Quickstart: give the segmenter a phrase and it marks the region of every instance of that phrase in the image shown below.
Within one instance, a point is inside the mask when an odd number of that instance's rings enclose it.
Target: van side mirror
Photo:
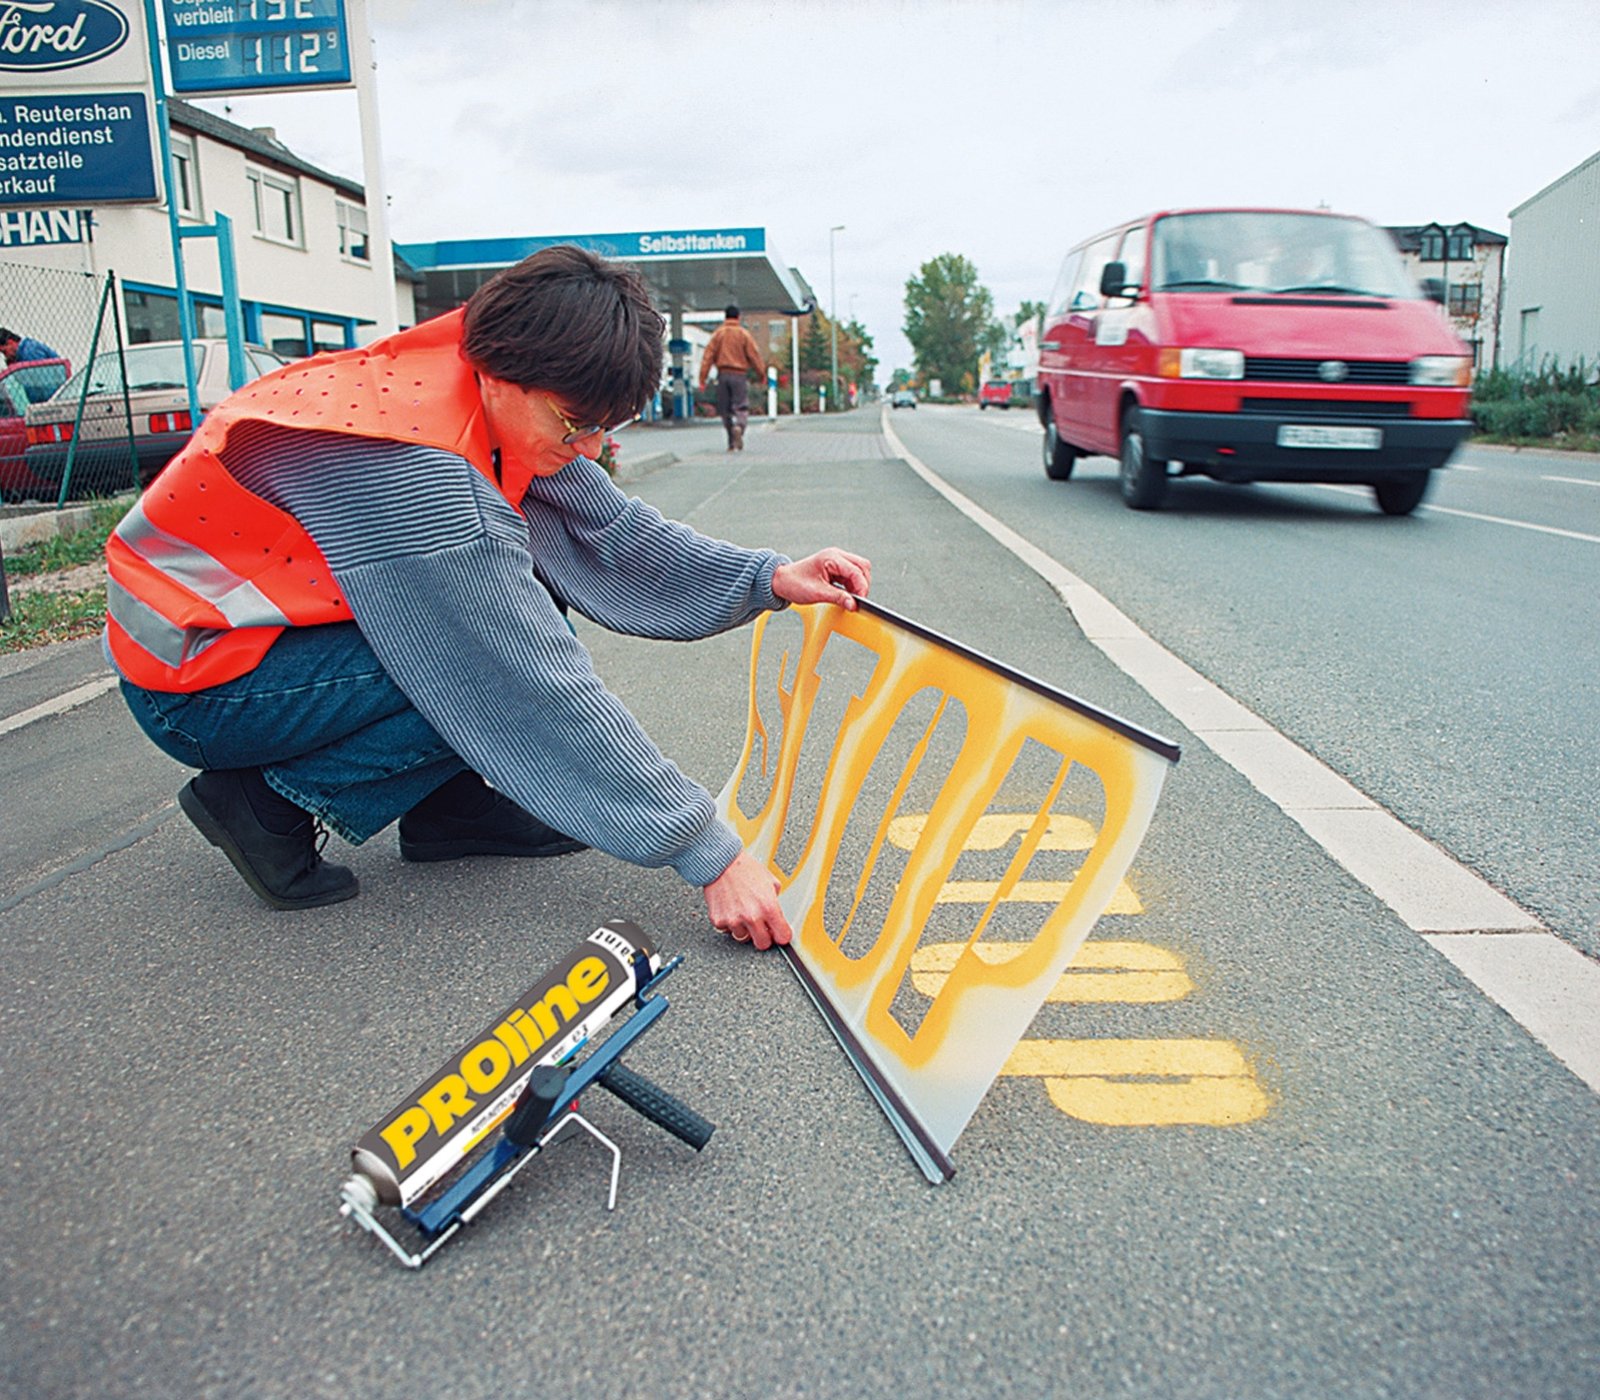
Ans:
[[[1112,261],[1107,263],[1102,271],[1099,289],[1101,295],[1105,297],[1119,297],[1129,294],[1125,291],[1126,267],[1122,261]]]
[[[1444,306],[1446,300],[1445,285],[1442,279],[1431,277],[1422,279],[1420,286],[1425,298]]]

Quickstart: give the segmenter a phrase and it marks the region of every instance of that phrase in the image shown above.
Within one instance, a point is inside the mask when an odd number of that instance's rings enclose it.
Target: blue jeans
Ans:
[[[121,690],[136,721],[158,748],[183,764],[201,769],[260,768],[271,787],[354,845],[364,842],[467,767],[391,680],[354,623],[287,629],[252,672],[229,682],[190,695],[150,691],[123,680]]]

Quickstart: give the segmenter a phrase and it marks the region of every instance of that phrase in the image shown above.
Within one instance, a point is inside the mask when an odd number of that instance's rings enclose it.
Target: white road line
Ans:
[[[1600,480],[1578,478],[1556,475],[1541,475],[1541,480],[1559,483],[1580,485],[1594,487],[1600,487]]]
[[[1498,524],[1585,542],[1600,544],[1600,536],[1501,517],[1430,504],[1425,504],[1419,508],[1423,511],[1477,520],[1481,522]],[[1319,489],[1345,494],[1364,495],[1367,488],[1327,483],[1298,483]]]
[[[907,449],[884,414],[884,430],[893,450],[940,495],[1039,575],[1063,598],[1085,636],[1197,737],[1308,833],[1332,858],[1456,966],[1598,1093],[1600,1083],[1600,967],[1547,931],[1540,921],[1398,819],[1149,636],[1099,592],[949,484]]]
[[[1585,542],[1600,544],[1600,536],[1500,517],[1433,505],[1423,505],[1422,510],[1471,519],[1482,522],[1498,524]]]
[[[118,676],[110,675],[81,685],[63,694],[0,721],[0,736],[19,730],[32,722],[65,712],[89,702],[118,684]]]

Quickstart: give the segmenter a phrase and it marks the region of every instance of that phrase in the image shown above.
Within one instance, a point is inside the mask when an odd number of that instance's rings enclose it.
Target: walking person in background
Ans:
[[[740,308],[731,303],[725,309],[725,321],[712,336],[704,352],[699,373],[700,388],[705,388],[712,367],[716,369],[718,377],[716,394],[717,408],[728,436],[728,452],[742,450],[748,418],[748,373],[765,376],[766,366],[755,340],[740,322]]]

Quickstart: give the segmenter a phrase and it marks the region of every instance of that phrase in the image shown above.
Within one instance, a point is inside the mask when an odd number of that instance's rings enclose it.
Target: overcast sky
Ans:
[[[1586,0],[734,0],[371,0],[384,160],[395,240],[620,232],[674,228],[765,227],[769,249],[802,272],[828,306],[830,225],[846,225],[835,237],[838,316],[860,318],[877,342],[881,381],[911,358],[902,328],[904,284],[928,258],[952,250],[972,259],[1002,314],[1047,294],[1067,245],[1107,225],[1156,207],[1217,201],[1332,208],[1388,224],[1465,221],[1509,233],[1508,211],[1600,149],[1600,8]],[[203,100],[246,126],[272,125],[295,153],[333,172],[364,179],[354,94],[340,92]],[[1589,257],[1600,256],[1600,231],[1590,231]]]

